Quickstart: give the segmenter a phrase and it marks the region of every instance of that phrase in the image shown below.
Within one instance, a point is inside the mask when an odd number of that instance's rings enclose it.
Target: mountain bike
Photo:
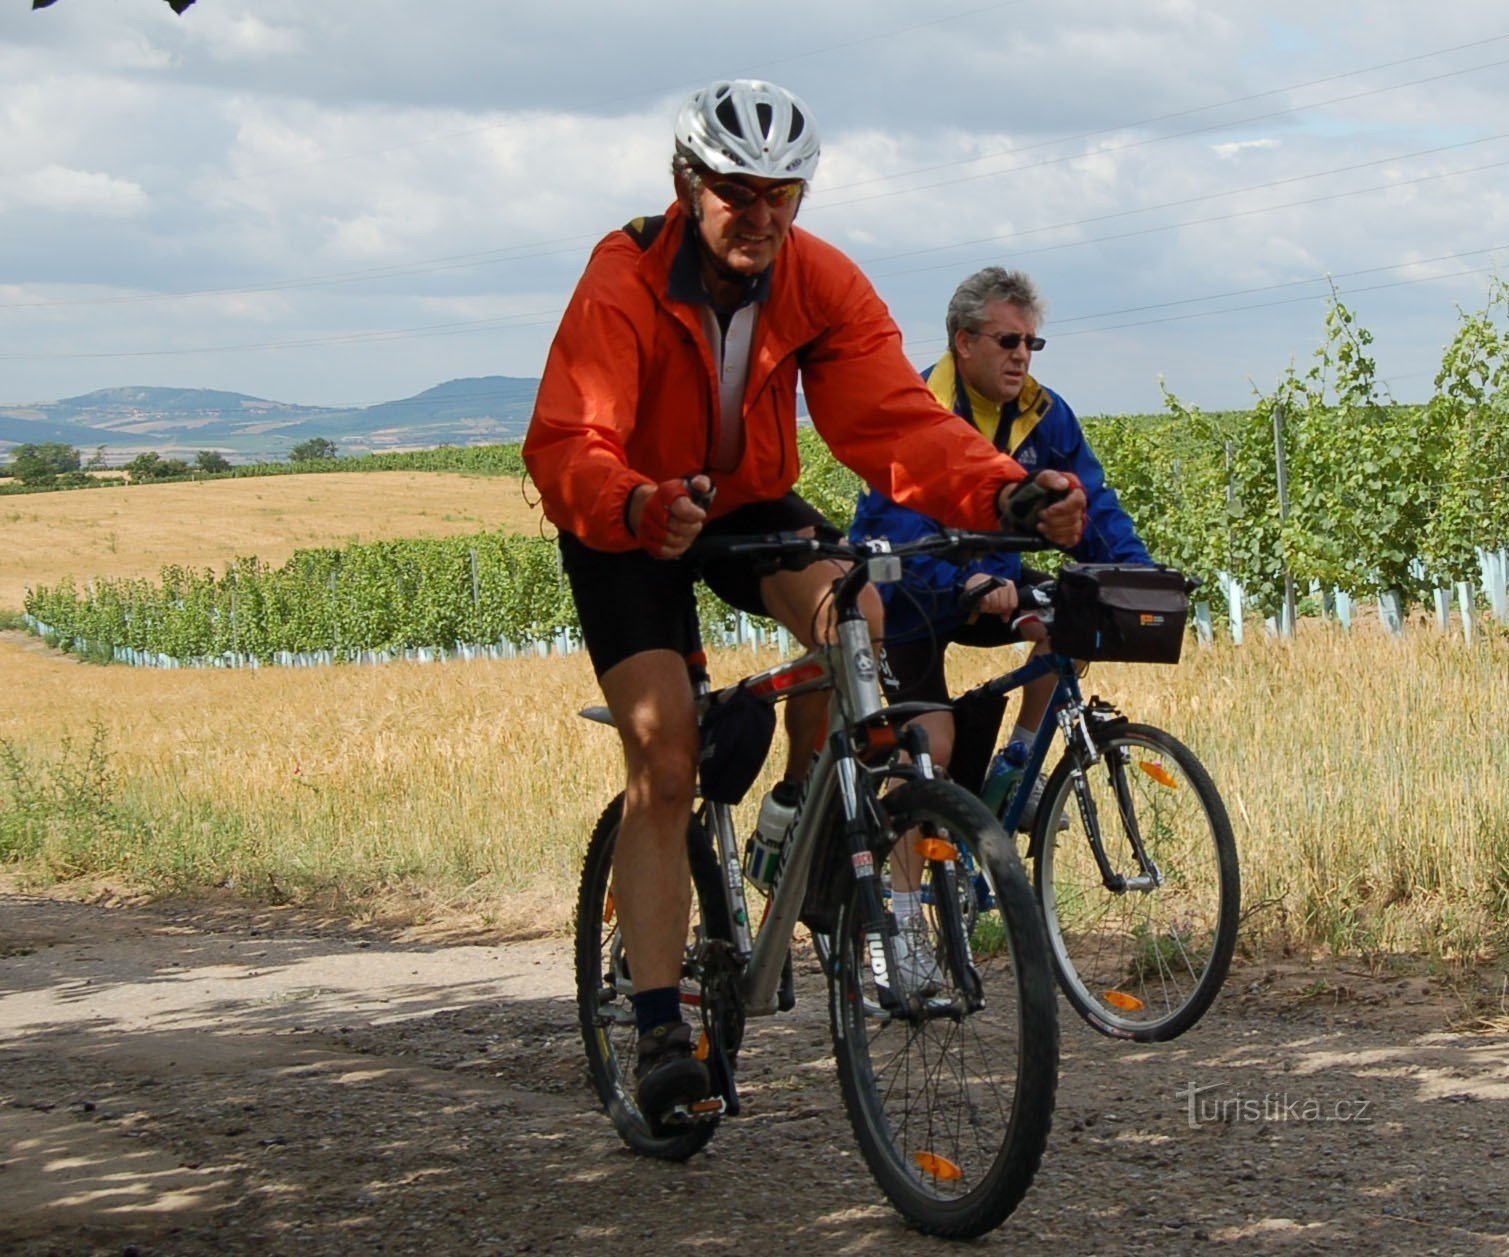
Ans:
[[[1136,592],[1122,595],[1122,625],[1086,631],[1086,622],[1104,614],[1089,601],[1064,596],[1063,579],[1076,580],[1081,587],[1102,568],[1068,567],[1060,581],[1021,589],[1023,620],[1036,616],[1051,632],[1054,649],[972,690],[954,705],[1006,694],[1045,674],[1057,677],[1053,697],[1015,786],[1000,805],[998,817],[1007,833],[1017,833],[1054,739],[1061,734],[1065,750],[1046,782],[1031,827],[1028,850],[1057,980],[1069,1002],[1087,1023],[1108,1036],[1146,1042],[1171,1040],[1193,1026],[1208,1009],[1224,982],[1234,952],[1240,907],[1240,880],[1235,843],[1225,806],[1209,773],[1188,746],[1160,728],[1131,721],[1108,701],[1081,695],[1079,661],[1097,657],[1176,663],[1184,622],[1167,623],[1174,604],[1153,595],[1140,612]],[[971,869],[964,876],[981,904],[990,902],[986,874]],[[1153,619],[1153,644],[1139,647],[1130,640]],[[979,786],[978,774],[954,756],[964,784]]]
[[[1046,545],[1036,537],[948,532],[903,546],[780,535],[700,540],[693,552],[704,559],[745,554],[775,567],[835,558],[852,564],[833,584],[834,642],[715,691],[699,655],[688,660],[704,730],[738,726],[737,705],[757,710],[799,693],[830,691],[828,736],[808,775],[757,924],[745,888],[732,804],[748,789],[770,742],[768,731],[748,781],[710,791],[706,760],[687,834],[694,904],[680,987],[684,1019],[697,1028],[696,1055],[708,1066],[712,1095],[653,1127],[635,1105],[632,1074],[637,1037],[631,973],[616,921],[612,865],[623,796],[608,804],[591,838],[582,877],[576,924],[577,991],[581,1029],[596,1091],[624,1141],[636,1151],[671,1160],[686,1159],[705,1145],[722,1119],[741,1113],[736,1067],[748,1020],[791,1008],[795,1001],[789,951],[799,919],[832,940],[826,973],[832,1041],[846,1113],[868,1166],[885,1195],[912,1224],[929,1233],[958,1238],[977,1236],[1002,1223],[1025,1195],[1046,1147],[1057,1081],[1056,1000],[1040,913],[1011,840],[976,796],[935,775],[923,732],[904,726],[932,704],[886,705],[859,596],[866,583],[898,580],[905,553],[968,555]],[[905,943],[889,906],[890,888],[901,867],[925,891],[924,938]],[[992,905],[969,913],[960,870],[965,864],[989,871]],[[605,707],[582,713],[610,724]],[[919,950],[931,976],[918,981]]]

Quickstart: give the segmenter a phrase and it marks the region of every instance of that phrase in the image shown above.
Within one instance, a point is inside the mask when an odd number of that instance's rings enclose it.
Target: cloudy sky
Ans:
[[[1493,268],[1509,258],[1509,13],[1487,0],[1442,3],[1195,0],[825,0],[768,0],[751,8],[693,0],[527,5],[481,0],[200,0],[179,18],[160,0],[60,0],[45,11],[7,0],[0,16],[0,402],[50,400],[117,385],[212,387],[305,404],[363,404],[404,397],[456,376],[538,375],[560,312],[593,242],[611,227],[668,203],[670,127],[680,99],[714,77],[759,76],[787,85],[811,104],[824,136],[823,164],[799,222],[855,257],[889,303],[919,365],[942,352],[942,312],[957,280],[986,263],[1022,266],[1038,280],[1051,306],[1035,371],[1085,414],[1159,409],[1161,379],[1184,400],[1209,408],[1242,406],[1320,343],[1328,276],[1374,335],[1380,374],[1399,401],[1425,399],[1459,311],[1484,305]]]

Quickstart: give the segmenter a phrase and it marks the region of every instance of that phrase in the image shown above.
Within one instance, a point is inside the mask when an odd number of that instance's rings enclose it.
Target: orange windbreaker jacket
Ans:
[[[998,529],[995,500],[1004,483],[1025,478],[1021,467],[939,403],[902,352],[900,333],[874,289],[852,261],[819,239],[794,226],[773,264],[769,295],[759,312],[743,404],[743,450],[735,471],[716,475],[715,517],[750,502],[780,498],[797,480],[796,399],[798,372],[815,427],[838,458],[888,497],[956,527]],[[719,407],[714,361],[696,307],[667,297],[669,272],[688,220],[674,204],[660,233],[645,251],[622,229],[598,243],[566,311],[548,357],[522,455],[551,522],[597,550],[626,552],[638,544],[625,523],[625,501],[636,486],[705,471],[716,441]]]

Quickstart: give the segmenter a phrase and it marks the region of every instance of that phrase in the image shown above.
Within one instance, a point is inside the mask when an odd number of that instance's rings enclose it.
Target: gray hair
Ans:
[[[1041,323],[1045,315],[1045,307],[1032,280],[1025,273],[992,266],[981,269],[961,282],[955,291],[947,307],[946,326],[949,347],[953,346],[956,333],[961,330],[971,332],[977,331],[985,320],[985,306],[993,301],[1004,301],[1019,307],[1037,323]]]

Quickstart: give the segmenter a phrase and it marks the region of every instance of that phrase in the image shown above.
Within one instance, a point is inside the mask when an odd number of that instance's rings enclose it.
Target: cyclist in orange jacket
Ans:
[[[903,353],[899,331],[868,281],[849,258],[792,224],[819,159],[818,133],[807,105],[769,82],[715,82],[686,101],[675,123],[674,202],[663,216],[635,220],[598,243],[567,309],[547,360],[523,453],[548,518],[559,528],[562,557],[589,654],[623,744],[628,779],[614,866],[615,904],[634,982],[639,1039],[637,1102],[652,1127],[674,1108],[706,1096],[709,1083],[680,1012],[678,987],[691,900],[684,833],[694,798],[699,737],[685,661],[695,621],[694,584],[700,577],[733,606],[779,620],[806,647],[828,638],[825,599],[836,571],[833,563],[764,575],[733,561],[696,569],[683,555],[700,532],[731,534],[824,527],[820,514],[797,495],[796,397],[798,377],[816,429],[841,460],[892,498],[955,526],[993,530],[1026,472],[977,433],[961,439],[957,419],[933,397]],[[823,732],[825,698],[788,703],[788,778],[801,779]],[[1082,530],[1083,495],[1076,490],[1041,513],[1040,530],[1053,541],[1072,545]],[[881,600],[868,590],[872,637],[881,638]],[[1056,472],[1036,477],[1045,489],[1070,487]]]

